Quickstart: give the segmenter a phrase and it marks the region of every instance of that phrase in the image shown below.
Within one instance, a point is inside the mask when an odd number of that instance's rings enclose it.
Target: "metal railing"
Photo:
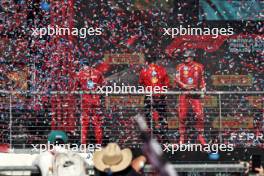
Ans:
[[[141,142],[137,132],[137,128],[131,117],[138,113],[146,114],[146,110],[149,109],[150,117],[149,122],[152,134],[157,136],[160,143],[165,142],[178,143],[179,135],[178,102],[178,95],[188,95],[205,94],[205,97],[200,99],[203,103],[204,119],[204,133],[206,139],[213,143],[234,143],[235,145],[254,146],[263,146],[263,108],[263,103],[264,91],[249,91],[245,92],[227,91],[209,91],[205,92],[197,91],[184,92],[180,91],[169,91],[161,94],[165,97],[160,105],[155,106],[153,102],[153,97],[157,102],[161,96],[152,95],[148,96],[151,101],[146,101],[147,93],[112,93],[107,96],[100,94],[100,109],[95,108],[103,121],[104,138],[103,142],[107,143],[113,141],[118,142],[126,146],[140,147]],[[51,122],[53,118],[65,120],[71,118],[67,115],[73,115],[75,125],[74,130],[69,137],[72,142],[79,143],[81,138],[81,132],[82,126],[81,119],[85,110],[82,106],[83,95],[99,94],[95,92],[75,91],[70,92],[64,91],[40,92],[30,92],[8,91],[0,90],[0,96],[1,119],[0,124],[1,129],[0,138],[1,143],[9,143],[12,148],[24,148],[28,147],[33,143],[46,143],[47,135],[51,130]],[[186,121],[186,131],[187,141],[191,143],[197,143],[195,124],[196,120],[195,114],[190,104]],[[160,128],[159,124],[155,118],[156,115],[165,119],[165,128]],[[51,105],[54,97],[59,100],[55,106]],[[160,114],[158,109],[163,107],[165,103],[165,111]],[[72,103],[71,107],[65,105],[65,102]],[[89,124],[88,129],[93,128],[93,124]],[[89,135],[93,134],[93,130],[90,130]],[[67,124],[62,127],[64,130]],[[86,138],[90,139],[91,136]]]
[[[235,173],[240,175],[244,175],[245,171],[249,169],[246,163],[242,163],[238,164],[187,164],[189,165],[183,164],[176,164],[172,166],[180,173]],[[38,176],[36,175],[41,175],[39,169],[33,166],[22,166],[24,167],[18,166],[16,167],[12,166],[0,167],[0,175],[1,173],[2,172],[6,172],[11,174],[14,175],[13,172],[18,172],[19,174],[17,175],[33,175]],[[144,169],[145,176],[146,175],[157,175],[151,166],[152,165],[146,165]],[[91,166],[87,168],[87,173],[89,173],[89,175],[94,175],[94,168]]]

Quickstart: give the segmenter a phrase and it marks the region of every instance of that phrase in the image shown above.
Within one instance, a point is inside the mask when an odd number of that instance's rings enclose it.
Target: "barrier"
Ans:
[[[247,164],[245,163],[241,163],[239,164],[191,164],[185,165],[187,164],[181,164],[173,165],[173,166],[180,174],[181,172],[188,173],[195,173],[199,172],[206,173],[234,173],[239,174],[242,176],[248,168]],[[30,166],[23,167],[19,166],[15,167],[0,167],[0,173],[3,172],[8,172],[8,171],[24,173],[23,172],[27,173],[24,175],[30,175],[30,173],[34,174],[35,175],[40,175],[39,171],[36,167]],[[153,170],[150,165],[146,165],[144,170],[145,174],[145,175],[152,174],[150,175],[155,175]],[[93,167],[91,166],[87,168],[87,172],[92,173],[93,173]],[[94,174],[89,174],[92,175]]]
[[[178,95],[186,95],[205,94],[205,98],[202,98],[204,115],[204,133],[206,139],[213,143],[232,143],[235,145],[247,147],[258,146],[263,146],[263,91],[249,91],[245,92],[225,91],[209,91],[205,92],[195,91],[190,92],[174,91],[160,93],[165,97],[161,106],[165,105],[165,111],[161,113],[165,122],[165,127],[159,129],[159,125],[155,116],[161,116],[157,111],[158,107],[153,107],[153,98],[158,99],[155,95],[149,96],[148,106],[146,103],[146,93],[136,93],[110,94],[106,96],[100,92],[100,108],[95,108],[103,122],[102,126],[104,133],[103,143],[107,143],[113,141],[118,141],[121,145],[136,148],[140,147],[142,142],[138,136],[136,124],[131,117],[138,113],[146,114],[147,108],[150,115],[149,123],[152,135],[156,135],[162,144],[166,139],[171,143],[178,143],[179,139],[179,133],[178,126],[179,122],[178,115]],[[70,142],[75,143],[80,143],[82,125],[81,120],[83,111],[82,104],[83,95],[99,94],[95,92],[76,91],[70,92],[63,91],[59,92],[30,92],[8,91],[0,90],[1,118],[0,129],[1,127],[0,139],[1,143],[8,143],[13,148],[30,148],[32,144],[46,144],[47,136],[51,129],[51,122],[53,118],[61,121],[61,127],[59,123],[56,128],[65,130],[69,127],[73,126],[74,130],[69,134]],[[187,141],[193,143],[199,143],[196,138],[197,132],[195,128],[196,115],[190,107],[186,121],[188,129],[186,131]],[[94,143],[93,136],[93,130],[94,124],[90,123],[88,127],[88,143]],[[62,124],[69,119],[72,119],[66,124]],[[58,101],[53,101],[56,97]]]

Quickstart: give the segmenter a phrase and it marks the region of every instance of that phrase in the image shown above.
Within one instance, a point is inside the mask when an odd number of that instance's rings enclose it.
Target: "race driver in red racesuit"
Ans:
[[[154,120],[155,124],[155,128],[156,129],[160,127],[160,133],[165,134],[166,118],[166,95],[156,94],[152,94],[152,103],[151,101],[151,97],[146,95],[144,105],[145,103],[145,115],[147,119],[148,125],[150,128],[151,126],[151,118]],[[153,91],[155,87],[159,87],[160,91],[164,91],[164,86],[168,87],[166,88],[167,90],[170,85],[170,80],[166,70],[164,67],[155,63],[150,63],[152,64],[147,64],[146,67],[141,70],[139,77],[139,84],[145,87],[152,88]],[[155,133],[157,132],[154,130],[154,134]],[[162,138],[166,137],[163,135]]]
[[[176,72],[175,83],[181,90],[186,91],[205,91],[206,87],[204,75],[204,66],[194,61],[195,53],[193,50],[186,50],[184,54],[185,59],[184,63],[179,64],[176,68]],[[179,127],[180,139],[180,143],[184,143],[185,141],[186,127],[185,123],[188,110],[189,107],[192,107],[197,121],[195,126],[198,133],[198,140],[203,144],[207,144],[203,136],[204,126],[204,116],[202,104],[201,99],[203,95],[199,94],[182,94],[184,95],[179,95],[178,102]]]
[[[96,140],[97,144],[102,144],[103,131],[102,128],[102,115],[101,108],[102,110],[101,103],[101,95],[95,94],[90,93],[92,94],[87,93],[89,94],[83,94],[82,97],[81,107],[82,111],[82,115],[81,122],[82,126],[81,133],[81,144],[86,144],[86,140],[88,135],[87,132],[89,124],[90,120],[92,124],[94,129],[94,133]],[[77,78],[76,81],[79,88],[83,91],[93,91],[91,92],[97,91],[99,86],[101,86],[105,84],[105,80],[103,74],[105,72],[109,69],[109,65],[105,63],[101,64],[95,68],[87,66],[86,66],[77,74]]]

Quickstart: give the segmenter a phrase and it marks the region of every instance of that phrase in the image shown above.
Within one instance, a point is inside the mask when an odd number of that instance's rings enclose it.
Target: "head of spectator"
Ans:
[[[117,143],[109,143],[106,147],[99,151],[95,151],[93,158],[95,169],[95,175],[100,176],[117,176],[115,175],[134,176],[141,175],[140,170],[144,165],[146,161],[145,157],[141,156],[133,161],[132,160],[133,156],[132,155],[132,151],[128,148],[123,149],[121,150]]]
[[[48,142],[51,144],[59,145],[60,144],[66,144],[68,142],[68,138],[67,134],[63,131],[59,130],[53,130],[55,131],[51,131],[48,136]]]

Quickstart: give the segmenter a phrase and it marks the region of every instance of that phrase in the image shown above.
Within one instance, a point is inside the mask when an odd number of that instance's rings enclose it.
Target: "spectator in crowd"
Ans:
[[[133,156],[131,150],[128,148],[121,150],[117,143],[109,143],[106,147],[99,151],[95,151],[93,158],[95,169],[95,175],[98,176],[104,176],[108,175],[115,176],[139,176],[143,175],[141,172],[145,164],[146,160],[145,156],[140,156],[136,158],[132,161]]]
[[[64,148],[59,145],[61,144],[65,144],[68,142],[68,138],[65,132],[61,131],[52,131],[48,136],[48,145],[52,144],[54,145],[50,151],[46,151],[42,153],[37,157],[33,163],[34,166],[38,167],[40,171],[42,176],[46,176],[50,175],[55,176],[87,176],[86,169],[86,164],[83,158],[81,158],[78,154],[71,152]]]

